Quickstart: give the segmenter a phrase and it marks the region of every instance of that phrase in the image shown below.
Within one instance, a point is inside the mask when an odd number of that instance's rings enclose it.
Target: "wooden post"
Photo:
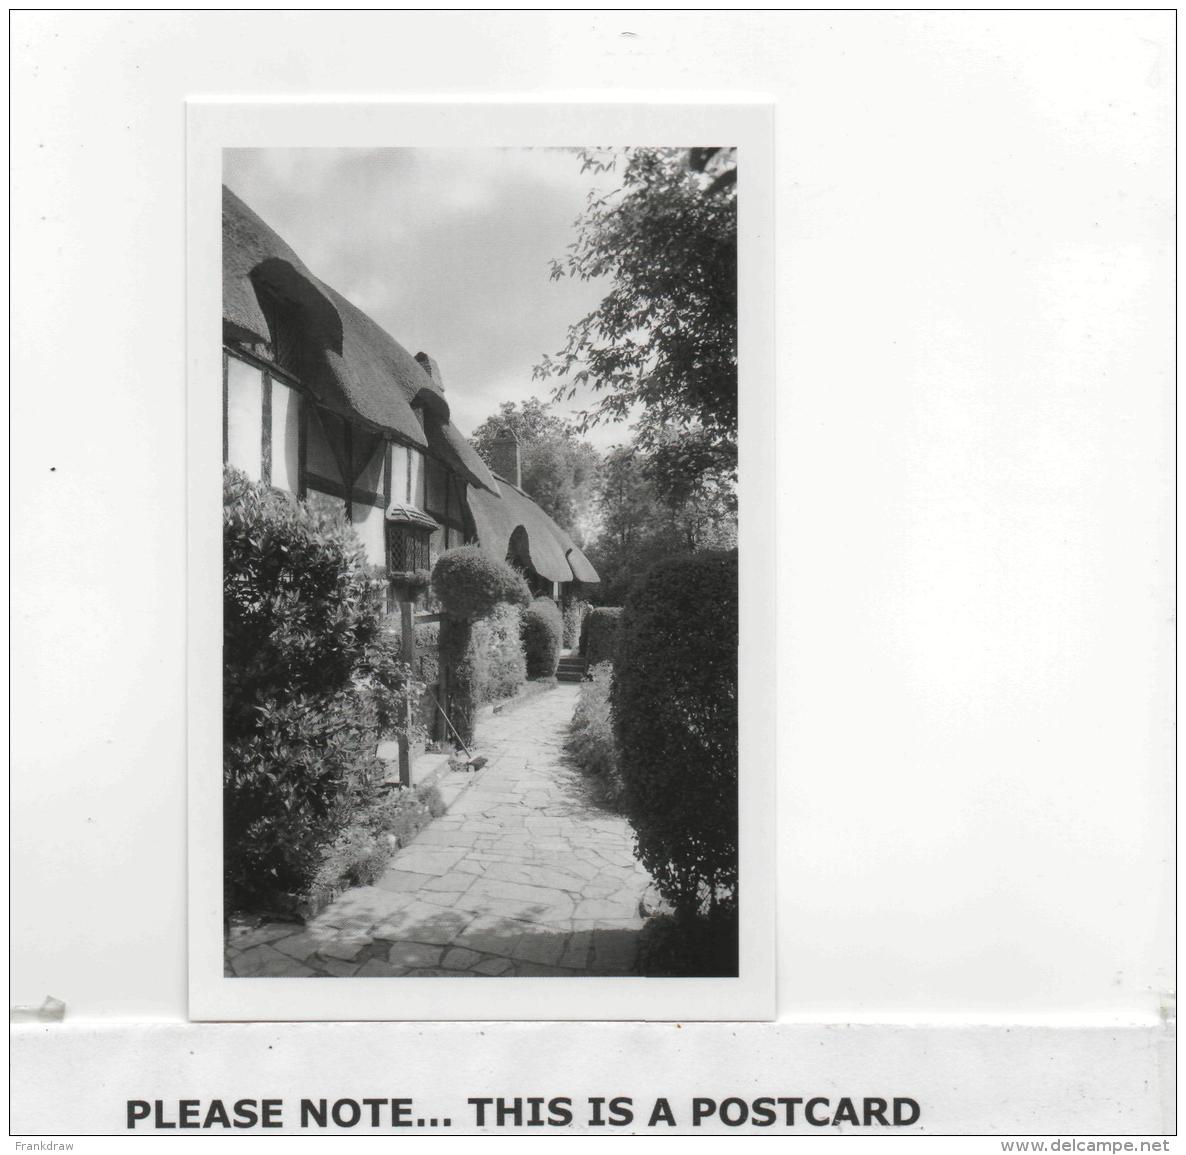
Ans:
[[[414,616],[414,604],[409,602],[400,602],[401,630],[401,653],[409,666],[414,678],[418,673],[418,667],[416,646]],[[405,704],[404,732],[399,736],[399,779],[401,786],[411,787],[412,783],[411,767],[412,763],[409,735],[412,729],[412,709],[411,696],[407,694]]]
[[[450,709],[449,698],[448,673],[447,665],[444,659],[444,648],[438,640],[438,681],[436,690],[437,700],[440,705],[440,710],[447,713]],[[440,739],[445,740],[449,737],[445,723],[439,711],[435,711],[435,731]],[[443,619],[440,627],[442,634],[446,627]]]

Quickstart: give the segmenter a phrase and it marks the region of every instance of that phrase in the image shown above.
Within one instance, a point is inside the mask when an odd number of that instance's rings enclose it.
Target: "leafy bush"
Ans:
[[[580,652],[591,665],[614,660],[617,645],[619,622],[622,612],[622,607],[591,607],[584,617],[580,638]]]
[[[579,645],[583,620],[585,615],[590,607],[588,602],[571,596],[564,604],[563,609],[564,624],[563,629],[563,647],[569,649],[575,648]]]
[[[680,918],[735,905],[737,876],[737,677],[738,577],[736,551],[701,553],[660,563],[635,585],[620,618],[620,644],[611,692],[616,743],[628,796],[628,812],[637,837],[637,853]]]
[[[363,549],[349,527],[229,468],[224,475],[224,872],[228,905],[246,905],[279,892],[298,893],[306,889],[335,839],[378,789],[380,767],[375,752],[379,738],[398,734],[406,695],[413,690],[410,673],[382,628],[382,588],[368,573]]]
[[[563,631],[563,620],[559,608],[551,598],[538,597],[522,613],[523,640],[526,659],[527,677],[532,678],[550,678],[555,676],[559,660]]]
[[[465,742],[472,741],[475,714],[479,706],[506,690],[513,693],[524,678],[517,607],[531,604],[530,591],[523,576],[509,565],[492,558],[476,546],[464,546],[442,553],[433,570],[433,590],[443,609],[440,637],[440,658],[447,666],[450,720]],[[512,609],[513,616],[499,609]]]
[[[437,714],[434,700],[439,678],[439,638],[440,626],[436,623],[417,623],[414,628],[416,643],[416,659],[413,677],[423,687],[413,701],[413,716],[415,728],[418,734],[429,735],[435,731]],[[402,639],[398,616],[388,617],[388,635],[395,650],[402,653]]]
[[[636,970],[649,977],[736,977],[738,973],[738,920],[736,907],[719,907],[701,917],[679,919],[667,914],[656,915],[648,920],[640,932]]]
[[[344,690],[331,695],[302,695],[283,703],[271,698],[257,705],[258,721],[251,732],[227,736],[224,745],[224,862],[228,906],[242,906],[269,899],[274,893],[300,893],[310,884],[329,846],[351,820],[353,798],[381,775],[375,752],[376,719],[364,717],[352,692]]]
[[[452,618],[471,620],[488,615],[498,605],[504,603],[522,606],[530,605],[530,591],[523,576],[508,564],[491,557],[478,546],[464,546],[447,551],[441,555],[432,571],[432,589],[444,612]]]
[[[527,678],[521,639],[520,612],[516,605],[499,606],[484,618],[472,622],[446,617],[441,624],[441,659],[448,667],[449,704],[449,719],[465,743],[473,742],[476,711],[482,705],[514,694]]]
[[[578,700],[570,726],[565,748],[579,768],[586,774],[598,779],[601,789],[601,801],[616,807],[624,801],[624,786],[619,769],[613,731],[610,701],[612,666],[608,663],[602,663],[590,669],[590,679],[582,683]]]
[[[522,636],[521,614],[517,605],[499,605],[489,615],[472,624],[470,643],[464,659],[474,667],[474,681],[476,701],[479,706],[515,695],[527,678],[527,671]]]
[[[446,811],[435,785],[408,788],[398,788],[372,798],[367,806],[361,808],[351,823],[335,841],[313,880],[312,891],[333,889],[343,886],[370,885],[380,877],[397,850],[408,845],[431,820]]]

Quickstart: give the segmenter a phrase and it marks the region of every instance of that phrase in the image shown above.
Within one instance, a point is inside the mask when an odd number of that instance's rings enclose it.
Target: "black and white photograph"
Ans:
[[[223,851],[227,977],[430,977],[736,976],[738,886],[737,203],[744,181],[737,148],[730,146],[492,149],[226,149],[222,192],[224,545]]]

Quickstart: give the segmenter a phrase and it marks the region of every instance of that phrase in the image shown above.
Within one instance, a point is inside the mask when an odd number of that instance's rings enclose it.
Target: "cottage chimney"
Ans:
[[[494,472],[513,484],[517,488],[521,488],[521,460],[519,439],[509,426],[505,426],[495,435],[493,451],[493,464]]]
[[[424,352],[419,352],[415,355],[415,359],[441,391],[444,392],[445,388],[438,364],[435,359]]]

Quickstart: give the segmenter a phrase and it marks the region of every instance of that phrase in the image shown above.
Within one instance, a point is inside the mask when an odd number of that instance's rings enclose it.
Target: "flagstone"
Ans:
[[[350,977],[356,974],[361,963],[344,961],[333,957],[328,958],[318,958],[317,965],[321,971],[332,977]]]
[[[399,977],[408,974],[408,968],[401,966],[396,966],[375,958],[370,958],[358,970],[357,977]]]
[[[375,885],[348,890],[304,927],[279,923],[234,927],[226,952],[228,968],[235,975],[282,974],[376,977],[452,975],[527,976],[632,973],[640,927],[638,900],[650,884],[649,874],[635,858],[633,832],[626,821],[591,804],[583,776],[568,762],[562,746],[580,687],[562,685],[525,703],[512,713],[484,717],[474,749],[489,761],[452,802],[450,810],[395,855]]]
[[[472,967],[473,972],[480,975],[494,976],[503,975],[513,970],[513,964],[509,959],[494,957],[484,959]]]
[[[415,894],[429,882],[438,876],[433,874],[419,873],[401,869],[388,869],[376,882],[376,886],[384,890],[399,893]]]
[[[481,961],[482,957],[479,953],[464,947],[452,947],[446,952],[441,960],[441,965],[447,969],[456,970],[468,970],[475,964]]]
[[[230,948],[238,950],[245,950],[255,946],[266,944],[290,936],[300,925],[288,922],[266,922],[254,927],[241,925],[232,926],[227,941]]]
[[[459,860],[464,857],[466,852],[464,848],[447,848],[421,847],[414,843],[412,845],[398,852],[394,866],[397,871],[434,875],[444,874],[454,867]]]
[[[412,942],[397,942],[391,946],[387,960],[391,965],[409,968],[414,968],[428,966],[434,966],[439,962],[442,951],[440,946],[433,946]]]

